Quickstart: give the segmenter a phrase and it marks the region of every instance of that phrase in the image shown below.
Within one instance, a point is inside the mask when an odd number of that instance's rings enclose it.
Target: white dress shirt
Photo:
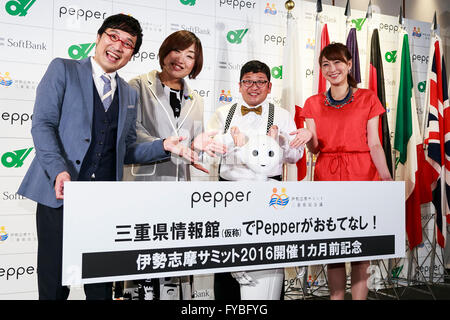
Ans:
[[[236,149],[233,139],[230,133],[230,129],[235,126],[243,133],[247,136],[266,134],[267,128],[269,109],[269,103],[267,98],[262,104],[262,112],[260,116],[254,112],[250,112],[243,116],[241,112],[241,105],[249,107],[245,102],[238,100],[236,109],[228,130],[226,134],[223,133],[227,117],[230,109],[235,102],[218,108],[209,121],[207,125],[207,131],[217,131],[218,133],[214,138],[227,145],[228,152],[221,158],[220,176],[225,179],[234,181],[243,180],[254,175],[245,164],[240,163],[232,156]],[[283,163],[296,163],[302,156],[304,151],[304,147],[294,148],[289,147],[289,142],[293,140],[296,135],[288,135],[297,129],[293,118],[288,111],[282,108],[275,106],[274,111],[274,118],[273,125],[278,126],[279,134],[279,141],[280,145],[283,150]],[[282,164],[280,164],[270,176],[282,175]]]
[[[104,93],[103,92],[105,83],[101,77],[103,75],[107,75],[110,77],[111,81],[112,99],[114,98],[115,90],[117,86],[116,76],[117,72],[116,71],[111,73],[106,73],[99,64],[95,61],[93,57],[91,57],[92,71],[93,78],[97,91],[98,92],[101,99],[102,99]]]

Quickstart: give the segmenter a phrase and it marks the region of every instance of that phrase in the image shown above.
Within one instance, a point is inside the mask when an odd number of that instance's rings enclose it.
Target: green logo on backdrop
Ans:
[[[227,35],[227,39],[230,43],[239,44],[243,41],[242,40],[247,32],[248,32],[248,29],[241,29],[239,30],[229,31]]]
[[[394,51],[388,52],[385,54],[385,58],[387,62],[391,63],[395,63],[397,58],[397,52],[395,49]]]
[[[1,163],[2,163],[4,167],[11,168],[13,167],[18,168],[22,166],[24,161],[32,150],[34,148],[27,148],[23,149],[17,150],[11,152],[7,152],[3,155],[1,159]]]
[[[282,79],[283,66],[277,66],[279,67],[275,67],[271,69],[271,74],[274,79]]]
[[[33,5],[36,0],[12,0],[6,2],[5,8],[8,14],[12,15],[13,16],[26,16],[30,7]]]
[[[391,272],[392,272],[392,276],[394,279],[398,279],[400,275],[403,268],[403,265],[393,268]]]
[[[418,83],[418,88],[419,92],[423,93],[424,91],[425,93],[426,87],[426,81],[423,81]]]
[[[180,3],[184,5],[194,6],[196,2],[196,0],[180,0]]]
[[[357,19],[352,19],[352,22],[355,26],[357,30],[357,31],[361,31],[362,28],[366,20],[366,18],[361,18]]]
[[[88,43],[84,44],[76,44],[69,47],[68,51],[68,55],[73,59],[78,60],[83,59],[88,57],[88,55],[95,45],[95,43]]]

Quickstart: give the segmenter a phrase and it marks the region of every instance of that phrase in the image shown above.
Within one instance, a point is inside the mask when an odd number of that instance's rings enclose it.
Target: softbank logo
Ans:
[[[12,1],[7,1],[5,7],[7,13],[13,16],[26,16],[30,7],[34,4],[36,0],[10,0]]]
[[[95,46],[95,42],[93,43],[79,44],[75,44],[69,47],[68,52],[69,57],[76,60],[87,58],[90,52],[94,47]]]
[[[240,44],[248,31],[248,27],[247,29],[242,29],[229,31],[227,35],[227,41],[233,44]]]
[[[196,4],[196,0],[180,0],[180,3],[184,5],[194,6]]]

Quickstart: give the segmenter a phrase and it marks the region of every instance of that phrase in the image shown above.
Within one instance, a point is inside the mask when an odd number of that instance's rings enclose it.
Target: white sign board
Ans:
[[[69,182],[65,187],[63,246],[63,285],[187,275],[230,271],[247,270],[403,257],[405,252],[405,203],[403,182]]]

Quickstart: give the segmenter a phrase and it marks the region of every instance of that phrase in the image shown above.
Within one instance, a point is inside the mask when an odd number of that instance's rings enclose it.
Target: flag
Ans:
[[[379,36],[378,29],[374,29],[371,36],[370,47],[369,74],[368,89],[369,89],[376,93],[384,109],[386,110],[386,103],[384,79],[383,65],[380,47]],[[386,112],[380,116],[379,133],[380,141],[384,151],[388,168],[393,177],[392,152],[387,114]]]
[[[400,40],[398,54],[401,59],[398,81],[399,87],[397,98],[397,106],[394,148],[397,152],[396,159],[396,175],[400,180],[405,181],[406,217],[406,229],[410,250],[422,243],[421,204],[429,202],[431,197],[427,194],[426,189],[423,172],[419,169],[424,167],[425,159],[418,119],[414,94],[408,35],[404,30],[399,31]]]
[[[314,67],[313,72],[313,94],[321,93],[327,90],[326,80],[323,76],[321,70],[318,59],[323,48],[324,48],[330,43],[327,25],[320,22],[320,13],[318,13],[316,19],[315,42]]]
[[[348,34],[347,40],[346,41],[346,45],[350,52],[352,56],[352,63],[351,74],[356,81],[357,83],[361,83],[361,79],[360,62],[358,46],[356,28],[351,28]]]
[[[361,78],[360,61],[358,45],[357,37],[357,33],[355,25],[356,25],[356,20],[351,20],[351,11],[350,0],[348,0],[345,11],[346,21],[346,45],[351,55],[352,59],[352,67],[350,71],[351,76],[355,79],[358,84],[361,83]]]
[[[432,56],[432,63],[428,71],[427,82],[426,108],[428,109],[428,118],[425,131],[425,144],[427,148],[426,159],[432,169],[430,171],[432,195],[432,202],[436,211],[436,219],[435,217],[437,243],[443,248],[445,247],[446,235],[446,224],[450,218],[449,205],[449,197],[446,196],[450,193],[450,175],[449,171],[450,167],[450,115],[446,69],[441,39],[436,35],[432,38],[430,52],[430,59]]]
[[[289,12],[287,18],[287,30],[286,43],[283,54],[283,70],[282,79],[283,83],[282,94],[282,106],[290,112],[290,114],[294,117],[297,128],[304,128],[304,118],[298,116],[303,104],[303,97],[302,93],[303,87],[302,66],[300,57],[300,31],[295,18],[291,12]],[[288,166],[288,172],[289,180],[304,180],[306,177],[307,168],[306,159],[306,149],[303,156],[296,164],[296,166]],[[294,174],[296,170],[298,174]]]
[[[303,155],[301,159],[296,163],[297,171],[297,180],[300,181],[305,180],[307,176],[307,150],[306,147]],[[305,118],[301,116],[301,114],[302,108],[296,104],[295,109],[295,117],[294,117],[297,128],[303,128],[304,124]]]

